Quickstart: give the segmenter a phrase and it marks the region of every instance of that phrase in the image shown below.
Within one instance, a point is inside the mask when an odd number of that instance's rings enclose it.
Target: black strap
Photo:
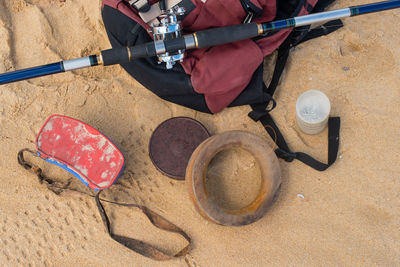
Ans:
[[[270,115],[270,111],[277,105],[273,98],[289,56],[290,49],[299,44],[317,37],[329,34],[344,26],[340,19],[326,23],[310,31],[308,26],[295,29],[283,43],[279,48],[274,71],[271,81],[268,87],[264,85],[264,92],[268,97],[268,101],[258,104],[251,105],[252,110],[248,115],[255,121],[260,121],[268,133],[278,146],[275,151],[276,155],[289,163],[296,159],[313,168],[320,171],[324,171],[334,163],[337,157],[339,145],[340,117],[330,117],[328,124],[329,129],[328,140],[328,163],[325,164],[302,152],[291,152],[282,134]],[[325,5],[333,1],[326,0]],[[323,9],[326,5],[317,7]]]
[[[340,117],[330,117],[328,123],[328,163],[326,164],[321,162],[306,154],[302,152],[290,152],[290,150],[286,150],[279,147],[275,152],[277,156],[283,159],[288,162],[290,162],[296,159],[313,168],[319,171],[324,171],[330,167],[336,161],[339,147]]]
[[[278,53],[276,61],[273,75],[269,85],[266,89],[266,91],[269,95],[273,96],[279,83],[282,74],[288,59],[291,46],[290,35],[278,49]]]
[[[309,30],[307,34],[297,43],[293,44],[296,45],[321,36],[327,35],[339,29],[344,26],[342,21],[339,19],[331,21],[330,21],[313,29]]]
[[[313,168],[319,171],[323,171],[330,167],[336,161],[339,147],[340,119],[339,117],[330,117],[328,123],[328,163],[326,164],[321,162],[306,154],[302,152],[291,152],[284,138],[279,129],[273,120],[268,111],[262,117],[258,119],[260,121],[268,133],[277,145],[278,147],[275,151],[276,155],[281,158],[288,162],[292,162],[295,158],[296,159]],[[254,119],[258,118],[253,118],[251,113],[248,115]]]
[[[325,35],[327,35],[343,27],[343,24],[341,20],[335,20],[326,23],[309,31],[309,27],[303,27],[295,29],[285,41],[281,45],[278,49],[278,53],[275,66],[274,72],[270,83],[266,91],[269,95],[273,96],[279,83],[282,74],[288,59],[291,48],[299,44],[312,39]]]

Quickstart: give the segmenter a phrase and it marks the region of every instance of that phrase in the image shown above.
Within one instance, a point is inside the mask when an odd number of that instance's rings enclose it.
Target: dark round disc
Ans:
[[[210,135],[206,128],[199,122],[193,119],[186,117],[176,117],[167,120],[162,123],[156,128],[151,137],[149,145],[149,154],[152,161],[156,168],[165,175],[178,180],[184,180],[187,165],[190,158],[195,149],[205,140],[210,136]]]

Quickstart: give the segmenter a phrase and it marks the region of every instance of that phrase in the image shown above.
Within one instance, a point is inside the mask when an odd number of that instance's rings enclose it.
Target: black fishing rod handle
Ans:
[[[121,47],[104,50],[101,52],[103,63],[105,66],[117,64],[122,64],[131,62],[135,58],[149,57],[156,56],[156,52],[154,42],[150,42],[148,43],[142,44],[131,47]]]
[[[246,39],[257,37],[262,32],[259,32],[259,27],[257,23],[250,23],[246,24],[241,24],[210,29],[197,32],[195,35],[197,39],[197,48],[204,48],[224,44],[230,43]]]
[[[258,23],[249,23],[247,24],[243,24],[214,28],[197,32],[193,34],[193,46],[186,45],[185,36],[169,40],[164,40],[162,45],[163,49],[163,53],[168,52],[175,52],[180,49],[203,48],[234,42],[255,37],[260,34]],[[102,51],[102,57],[104,65],[122,64],[130,62],[135,58],[148,57],[157,56],[156,41],[130,47],[120,47]]]

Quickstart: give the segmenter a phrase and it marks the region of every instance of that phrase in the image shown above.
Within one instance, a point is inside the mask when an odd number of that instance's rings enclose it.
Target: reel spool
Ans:
[[[176,16],[184,15],[185,9],[181,7],[175,6],[159,16],[160,24],[156,26],[152,25],[152,29],[153,37],[156,46],[156,50],[165,50],[164,42],[156,42],[159,41],[168,40],[177,38],[181,36],[181,29],[180,22]],[[177,61],[182,62],[184,57],[185,50],[181,49],[176,52],[172,53],[168,53],[168,52],[158,55],[158,64],[166,63],[166,68],[170,70]]]

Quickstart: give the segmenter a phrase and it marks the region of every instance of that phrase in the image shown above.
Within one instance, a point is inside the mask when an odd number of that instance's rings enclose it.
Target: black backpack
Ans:
[[[263,80],[264,65],[262,63],[253,74],[251,81],[238,97],[228,107],[251,105],[252,111],[248,114],[255,122],[260,121],[278,147],[275,151],[277,156],[288,162],[297,159],[317,170],[324,171],[336,161],[339,143],[340,117],[329,117],[328,150],[328,164],[323,163],[302,152],[291,152],[285,140],[271,116],[270,112],[275,108],[276,103],[273,97],[288,58],[290,49],[303,42],[335,31],[343,26],[341,20],[335,20],[313,29],[308,26],[302,26],[291,32],[277,50],[275,67],[268,87]],[[140,58],[131,63],[121,65],[129,74],[145,87],[164,100],[202,112],[211,113],[202,94],[195,92],[191,83],[190,77],[178,63],[171,69],[167,70],[164,64],[158,64],[156,58]],[[132,8],[128,1],[116,0],[120,4],[113,6],[107,5],[107,1],[103,1],[102,15],[105,27],[112,47],[131,46],[153,41],[143,27],[124,12],[121,12],[120,5],[126,8]],[[277,13],[275,20],[295,17],[303,7],[310,13],[321,12],[335,0],[321,0],[313,7],[305,0],[277,0]],[[247,14],[256,17],[260,12],[259,8],[252,4],[250,0],[239,0]],[[190,0],[183,0],[178,6],[183,6],[187,11],[196,8]],[[277,33],[274,32],[258,38],[266,38]]]

